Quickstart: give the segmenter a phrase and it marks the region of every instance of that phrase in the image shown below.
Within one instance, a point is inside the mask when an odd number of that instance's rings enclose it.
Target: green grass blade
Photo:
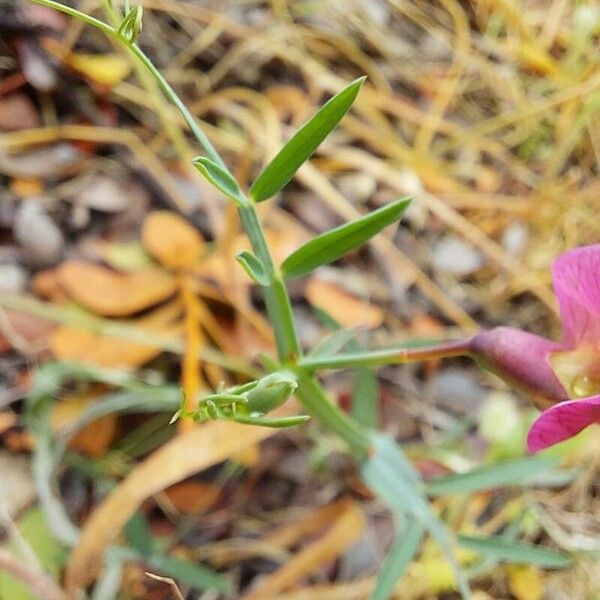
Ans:
[[[399,219],[410,203],[410,199],[405,198],[391,203],[367,214],[358,219],[326,232],[316,237],[298,249],[285,259],[281,267],[284,278],[300,277],[309,273],[318,267],[332,262],[365,243],[379,232]]]
[[[389,551],[377,578],[376,586],[371,596],[371,600],[386,600],[391,597],[397,582],[401,577],[414,556],[418,550],[424,533],[424,529],[421,523],[411,520],[407,522],[405,527],[401,534],[397,536]]]
[[[250,189],[250,195],[255,201],[260,202],[271,197],[281,190],[292,178],[298,169],[314,152],[331,131],[339,122],[352,105],[366,77],[362,77],[354,81],[328,101],[284,146],[257,178]]]
[[[372,447],[368,459],[361,465],[361,474],[364,481],[371,489],[393,512],[396,520],[402,520],[403,514],[420,523],[431,535],[440,546],[452,567],[461,598],[466,599],[470,598],[470,590],[463,572],[453,550],[452,537],[444,525],[436,515],[424,494],[423,482],[394,440],[382,434],[374,433],[370,436]]]
[[[539,477],[540,473],[547,471],[560,462],[560,457],[544,456],[534,456],[505,461],[488,466],[480,467],[466,473],[443,476],[430,481],[426,485],[426,490],[428,494],[437,496],[449,494],[466,493],[493,488],[518,485],[525,485]]]
[[[201,565],[189,562],[172,557],[163,555],[153,555],[146,560],[150,565],[165,575],[171,577],[176,581],[182,584],[186,584],[201,589],[212,589],[225,594],[231,594],[231,584],[225,577],[216,572]]]
[[[478,537],[461,535],[457,537],[457,541],[464,547],[496,560],[517,564],[524,564],[537,566],[543,568],[564,568],[569,566],[572,562],[567,554],[534,545],[512,541],[500,536]]]

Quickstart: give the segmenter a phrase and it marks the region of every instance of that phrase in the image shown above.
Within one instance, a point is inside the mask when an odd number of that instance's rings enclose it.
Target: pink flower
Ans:
[[[528,434],[527,443],[530,451],[536,452],[574,436],[588,426],[600,422],[600,244],[574,249],[558,257],[553,264],[552,273],[555,292],[558,300],[563,328],[562,341],[557,343],[517,329],[502,327],[478,333],[471,341],[471,348],[475,356],[483,365],[532,395],[538,406],[547,407],[534,422]]]

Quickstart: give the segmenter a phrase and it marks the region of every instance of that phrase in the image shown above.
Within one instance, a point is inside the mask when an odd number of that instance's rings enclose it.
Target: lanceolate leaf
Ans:
[[[291,179],[300,166],[308,159],[350,108],[354,101],[366,77],[362,77],[354,81],[332,98],[294,135],[260,174],[250,189],[250,194],[255,201],[259,202],[270,198],[282,189]]]
[[[401,199],[367,214],[360,218],[324,233],[314,238],[287,257],[281,266],[284,277],[289,278],[299,277],[309,273],[318,267],[332,262],[366,242],[386,227],[398,220],[402,215],[410,203],[410,199]]]
[[[253,254],[247,251],[243,251],[235,257],[240,264],[248,276],[257,284],[261,286],[265,286],[269,285],[269,278],[262,262]]]
[[[418,550],[424,533],[424,528],[422,524],[414,520],[407,520],[406,526],[397,535],[378,575],[376,586],[369,600],[386,600],[390,598],[398,581],[408,565]]]
[[[236,205],[241,206],[247,205],[247,200],[240,188],[236,180],[225,170],[220,166],[211,160],[205,157],[198,157],[193,160],[194,165],[198,170],[210,183],[227,197],[233,201]]]
[[[497,560],[518,564],[527,564],[545,568],[563,568],[569,566],[572,561],[566,554],[530,544],[515,542],[500,536],[476,537],[460,535],[456,539],[461,545],[471,550]]]

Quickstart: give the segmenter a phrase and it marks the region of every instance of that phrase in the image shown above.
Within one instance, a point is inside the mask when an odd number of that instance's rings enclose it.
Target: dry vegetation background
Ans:
[[[25,1],[0,3],[0,303],[1,391],[0,516],[5,532],[0,566],[14,571],[11,556],[30,570],[29,593],[5,574],[0,576],[0,598],[61,598],[61,585],[88,585],[97,575],[106,598],[166,598],[175,593],[167,584],[145,577],[144,571],[173,576],[188,598],[218,598],[218,591],[197,591],[218,575],[201,570],[199,564],[230,578],[233,598],[319,600],[365,598],[390,540],[390,521],[357,477],[337,441],[313,424],[281,433],[226,423],[166,425],[179,402],[178,381],[191,392],[238,380],[253,369],[256,354],[273,346],[258,297],[231,256],[245,244],[233,209],[192,170],[188,160],[198,153],[178,116],[126,54],[95,31]],[[190,106],[241,182],[247,183],[300,124],[345,83],[365,73],[369,78],[350,114],[280,196],[260,207],[276,256],[283,257],[310,236],[406,194],[416,198],[399,229],[377,237],[371,246],[291,287],[303,343],[311,347],[327,329],[312,305],[347,326],[364,325],[361,342],[374,347],[417,337],[449,337],[502,323],[549,335],[560,335],[548,270],[553,258],[567,248],[600,241],[600,3],[563,0],[497,0],[214,1],[145,0],[142,46]],[[556,571],[492,564],[473,581],[478,598],[591,600],[600,597],[600,574],[590,549],[599,552],[598,431],[591,431],[561,451],[570,476],[549,485],[436,499],[435,508],[453,530],[492,534],[512,528],[524,539],[576,552],[573,567]],[[381,427],[397,436],[425,478],[523,454],[523,433],[533,414],[526,401],[466,361],[380,369],[377,405]],[[398,587],[397,598],[454,598],[451,579],[435,545],[428,542]],[[128,376],[84,384],[85,374],[58,376],[57,360],[120,368]],[[328,389],[348,406],[353,378],[343,373],[327,376]],[[24,401],[36,383],[49,398],[26,424]],[[77,8],[102,16],[98,2],[83,0]],[[133,551],[121,555],[111,544],[127,540]],[[199,257],[190,269],[182,256]]]

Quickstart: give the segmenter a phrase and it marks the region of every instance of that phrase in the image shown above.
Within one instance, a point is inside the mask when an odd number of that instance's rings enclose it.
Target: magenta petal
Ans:
[[[527,439],[528,449],[532,452],[536,452],[573,437],[589,425],[600,422],[600,395],[584,399],[566,401],[555,405],[541,414],[535,421],[529,431]]]
[[[552,268],[554,287],[559,303],[563,327],[563,345],[572,348],[578,345],[583,341],[596,342],[600,341],[600,244],[584,247],[576,248],[563,254],[556,259]]]

